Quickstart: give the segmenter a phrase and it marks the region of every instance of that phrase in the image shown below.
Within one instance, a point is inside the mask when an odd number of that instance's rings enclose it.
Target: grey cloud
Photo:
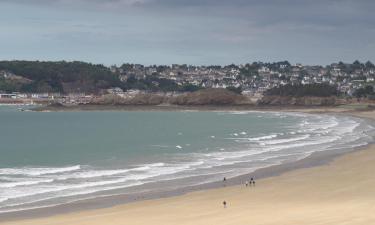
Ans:
[[[104,46],[119,55],[131,54],[140,61],[149,56],[149,61],[174,59],[179,57],[183,60],[209,61],[216,58],[218,62],[229,62],[237,59],[252,58],[256,60],[274,58],[285,59],[288,53],[297,60],[304,57],[308,60],[316,61],[323,57],[332,59],[343,54],[348,58],[356,54],[373,55],[375,31],[375,0],[370,0],[0,0],[0,8],[3,2],[17,10],[23,8],[24,12],[14,16],[12,21],[3,20],[4,24],[9,22],[19,24],[18,33],[14,32],[14,36],[21,37],[24,31],[23,26],[29,26],[40,29],[35,32],[30,31],[37,42],[39,33],[47,33],[48,42],[55,50],[60,46],[73,46],[71,52],[75,52],[76,46],[84,47],[88,50]],[[14,43],[23,43],[29,40],[24,39]],[[200,59],[193,59],[198,55]]]
[[[239,8],[246,7],[244,8],[255,7],[276,7],[281,9],[287,7],[293,8],[302,6],[306,7],[317,6],[329,8],[333,6],[343,6],[348,5],[362,7],[366,8],[375,6],[375,2],[371,0],[313,0],[315,1],[307,0],[233,0],[0,0],[0,2],[6,2],[30,4],[70,4],[74,5],[84,3],[84,4],[99,5],[108,5],[121,6],[130,5],[147,6],[157,6],[166,8],[179,7],[228,7]],[[310,8],[310,10],[314,10],[314,8]]]
[[[111,13],[123,13],[134,12],[134,10],[141,10],[140,14],[149,15],[155,15],[161,17],[193,17],[204,22],[208,18],[212,18],[223,21],[223,23],[237,25],[240,23],[244,29],[249,28],[260,27],[264,30],[275,29],[279,29],[296,30],[300,29],[333,30],[345,27],[369,29],[375,29],[375,13],[375,1],[371,0],[260,0],[0,0],[0,4],[3,2],[33,5],[38,7],[40,6],[55,7],[61,6],[90,11],[90,10],[103,11]]]

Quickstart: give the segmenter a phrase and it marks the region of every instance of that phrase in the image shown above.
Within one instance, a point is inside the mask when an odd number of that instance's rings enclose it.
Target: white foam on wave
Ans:
[[[336,117],[330,116],[316,116],[312,115],[310,120],[304,122],[306,129],[297,133],[306,133],[308,134],[290,138],[276,139],[278,134],[269,135],[252,138],[229,138],[240,142],[244,142],[253,141],[258,143],[260,148],[255,151],[246,150],[244,151],[211,153],[210,156],[219,160],[224,161],[243,158],[251,156],[255,154],[262,154],[266,152],[270,152],[281,151],[285,149],[296,148],[310,146],[322,146],[315,150],[326,149],[321,145],[331,145],[342,139],[342,135],[353,132],[353,130],[357,127],[359,123],[350,119],[340,118],[340,122]],[[296,132],[290,130],[289,134],[295,135]],[[304,118],[310,118],[310,116],[304,116],[298,115]],[[312,139],[311,135],[317,136]],[[270,144],[270,148],[266,146]],[[308,139],[311,141],[304,141]],[[291,129],[295,129],[292,126]],[[320,136],[324,134],[324,137]]]
[[[249,141],[257,141],[269,139],[276,138],[277,136],[277,134],[274,134],[270,135],[263,136],[252,138],[248,138]]]
[[[323,148],[322,144],[332,143],[335,141],[336,141],[341,138],[337,136],[333,136],[331,137],[327,137],[322,139],[310,141],[298,142],[294,142],[289,144],[279,145],[274,145],[274,146],[267,149],[268,152],[275,152],[280,151],[286,149],[296,148],[299,147],[303,147],[303,148],[299,150],[303,151],[307,146],[318,146],[322,147],[318,149],[314,150],[316,151],[320,151],[322,150],[320,149]]]
[[[94,178],[110,176],[117,175],[124,175],[131,172],[138,171],[138,172],[145,171],[155,168],[164,166],[166,164],[162,163],[151,163],[153,164],[148,164],[139,166],[134,168],[128,169],[107,170],[102,170],[92,169],[87,171],[81,172],[77,172],[66,175],[60,175],[53,177],[57,180],[77,179],[90,178]]]
[[[26,186],[40,184],[45,183],[49,183],[54,181],[54,179],[45,179],[41,180],[34,180],[26,181],[14,182],[0,183],[0,188],[11,188],[19,186]]]
[[[93,189],[74,192],[68,192],[65,194],[58,196],[59,198],[73,196],[85,195],[97,192],[101,192],[111,190],[124,188],[138,186],[143,184],[145,183],[139,181],[134,183],[125,185],[121,185],[113,186],[97,189]],[[53,204],[40,206],[26,207],[13,209],[9,209],[11,207],[30,204],[34,203],[48,200],[56,198],[57,197],[46,197],[48,198],[43,198],[39,199],[16,204],[11,204],[7,205],[4,207],[0,207],[0,213],[4,213],[17,211],[24,210],[36,209],[48,207],[57,206],[61,204]],[[92,196],[90,197],[80,198],[70,201],[64,203],[70,203],[75,202],[81,200],[91,199],[94,197]],[[100,195],[96,197],[105,197],[112,196],[114,195],[110,195],[106,194],[108,195]],[[177,179],[184,178],[186,177],[177,177]],[[171,179],[160,179],[164,181]],[[203,183],[207,183],[211,181],[207,181]],[[211,173],[212,175],[218,173]],[[205,175],[211,175],[209,174],[202,174]],[[201,176],[199,175],[192,175],[195,176]],[[7,200],[9,199],[5,199],[3,200]],[[4,208],[8,208],[8,209],[4,209]],[[231,169],[229,172],[232,171]]]
[[[77,165],[75,166],[56,168],[57,167],[51,168],[37,167],[33,167],[27,168],[29,167],[19,168],[1,168],[0,170],[0,174],[5,175],[23,175],[36,176],[48,174],[53,174],[58,173],[69,172],[81,169],[81,165]]]
[[[279,139],[266,141],[260,142],[266,145],[270,145],[281,144],[291,142],[299,141],[304,140],[310,137],[310,134],[305,134],[307,135],[304,135],[292,138],[284,139]]]
[[[97,192],[111,190],[141,185],[144,183],[142,182],[135,182],[135,183],[123,185],[113,186],[102,188],[92,189],[88,189],[76,191],[70,191],[60,195],[56,197],[56,196],[45,197],[28,201],[18,203],[10,204],[0,207],[0,213],[3,213],[16,211],[34,209],[55,206],[60,205],[58,204],[39,206],[27,207],[12,209],[12,207],[31,204],[39,202],[46,201],[51,199],[67,197],[74,196],[85,195]],[[86,198],[79,198],[75,200],[67,202],[65,203],[69,203],[81,200],[87,199],[91,199],[93,197],[90,197]],[[9,198],[4,198],[4,201],[9,200]]]
[[[197,161],[199,162],[185,163],[186,164],[167,165],[163,163],[156,163],[130,169],[127,171],[144,171],[140,174],[129,174],[125,176],[118,178],[113,177],[109,180],[91,181],[87,182],[83,179],[80,180],[80,183],[74,184],[66,184],[68,183],[60,184],[54,184],[38,186],[22,187],[0,191],[0,198],[6,198],[8,200],[45,194],[52,195],[50,194],[65,191],[71,191],[83,189],[97,188],[99,192],[100,191],[105,189],[108,185],[112,185],[124,183],[131,181],[134,185],[141,181],[146,182],[143,180],[164,175],[172,174],[186,170],[190,169],[193,165],[199,165],[203,163],[202,161]],[[90,171],[87,173],[97,174],[98,171]],[[129,186],[133,186],[130,183]],[[102,186],[104,188],[98,188]]]
[[[53,185],[34,187],[29,187],[10,190],[4,193],[1,193],[2,197],[6,197],[8,200],[22,197],[26,197],[31,196],[43,194],[49,194],[58,192],[66,190],[72,191],[86,188],[97,187],[116,184],[123,183],[127,181],[134,180],[134,181],[144,179],[153,176],[153,174],[146,174],[142,175],[130,175],[126,177],[115,179],[104,181],[89,182],[85,182],[77,184],[70,184],[72,185],[66,184]]]
[[[141,165],[138,167],[136,167],[128,170],[132,171],[145,171],[149,170],[153,168],[161,167],[165,166],[165,163],[158,162],[160,163],[154,163]]]
[[[261,136],[252,138],[246,137],[242,137],[228,138],[224,138],[230,140],[234,140],[238,142],[254,142],[264,140],[276,138],[279,134],[270,134],[272,135]]]

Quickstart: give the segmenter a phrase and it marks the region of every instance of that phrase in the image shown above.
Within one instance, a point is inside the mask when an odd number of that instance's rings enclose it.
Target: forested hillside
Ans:
[[[272,95],[277,96],[303,97],[310,96],[320,97],[324,97],[335,96],[339,94],[336,87],[326,84],[313,84],[303,85],[301,84],[297,85],[293,85],[290,84],[286,85],[273,88],[270,89],[265,92],[265,95],[272,96]]]
[[[68,62],[64,61],[54,62],[30,61],[0,61],[0,71],[6,71],[29,80],[31,82],[25,82],[21,84],[14,80],[11,81],[3,79],[0,80],[0,86],[2,86],[4,90],[10,91],[33,92],[75,92],[79,91],[86,92],[95,92],[103,88],[107,88],[115,86],[121,86],[122,84],[116,75],[110,72],[108,68],[102,65],[98,65],[82,62]]]
[[[102,65],[88,63],[75,61],[76,62],[57,61],[59,62],[27,61],[0,61],[0,71],[12,74],[11,78],[6,79],[0,75],[0,91],[15,92],[15,91],[28,93],[33,92],[51,92],[70,93],[74,92],[97,93],[101,90],[113,87],[119,87],[124,90],[131,89],[136,89],[152,91],[184,91],[191,92],[199,89],[199,87],[190,84],[182,85],[178,85],[175,81],[152,76],[142,79],[137,79],[134,77],[129,77],[126,82],[121,82],[119,78],[118,74],[111,72],[109,68]]]

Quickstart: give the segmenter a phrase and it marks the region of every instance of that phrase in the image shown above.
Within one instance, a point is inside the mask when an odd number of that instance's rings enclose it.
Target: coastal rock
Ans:
[[[238,105],[251,104],[250,100],[244,96],[225,89],[206,89],[200,90],[195,92],[182,94],[182,95],[171,98],[169,104],[182,105]]]
[[[161,94],[151,93],[142,94],[138,94],[133,97],[129,98],[124,98],[117,95],[111,94],[105,95],[97,99],[93,100],[90,104],[101,105],[159,105],[163,104],[174,105],[247,105],[252,103],[248,98],[244,96],[225,89],[205,89],[197,91],[186,93],[180,95],[174,96],[169,96]]]

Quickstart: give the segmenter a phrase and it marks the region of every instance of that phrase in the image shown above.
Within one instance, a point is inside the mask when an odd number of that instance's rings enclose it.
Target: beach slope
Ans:
[[[144,225],[192,224],[197,225],[220,224],[226,225],[235,224],[285,224],[307,225],[330,224],[375,224],[375,146],[371,145],[365,149],[341,156],[330,163],[319,167],[300,169],[286,173],[280,176],[258,180],[255,187],[235,186],[195,192],[180,196],[161,199],[137,202],[118,206],[111,208],[72,213],[37,219],[22,220],[0,223],[6,225],[55,225],[59,224],[80,225],[123,225],[127,224],[138,225]],[[228,204],[227,208],[223,208],[222,203],[224,199]]]

